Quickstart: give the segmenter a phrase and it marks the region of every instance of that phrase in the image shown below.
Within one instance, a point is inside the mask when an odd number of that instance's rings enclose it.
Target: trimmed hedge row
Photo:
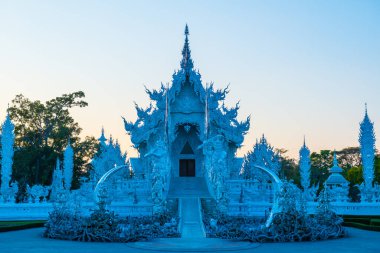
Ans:
[[[371,219],[370,225],[376,226],[380,226],[380,219]]]
[[[343,226],[353,227],[366,230],[375,231],[380,231],[380,216],[359,216],[349,215],[345,215],[344,217],[343,215],[344,221]]]
[[[43,227],[46,221],[42,221],[40,220],[38,221],[4,221],[0,222],[0,232],[4,232],[13,231],[19,230],[32,228]]]
[[[351,227],[367,230],[371,231],[375,231],[380,232],[380,226],[376,226],[368,225],[360,223],[350,222],[343,222],[343,226]]]

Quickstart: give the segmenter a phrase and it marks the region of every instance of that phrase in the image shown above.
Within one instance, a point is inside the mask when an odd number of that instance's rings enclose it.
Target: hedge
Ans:
[[[367,230],[373,231],[377,231],[380,232],[380,226],[376,226],[368,225],[360,223],[352,222],[345,222],[347,221],[343,222],[343,226],[351,227]]]
[[[19,230],[32,228],[43,227],[46,221],[38,220],[36,221],[1,221],[0,224],[0,232],[5,232]]]

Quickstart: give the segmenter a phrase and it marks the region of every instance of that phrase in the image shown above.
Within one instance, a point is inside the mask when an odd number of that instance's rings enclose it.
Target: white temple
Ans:
[[[199,194],[210,194],[221,205],[226,204],[226,180],[230,179],[232,175],[238,175],[240,170],[239,163],[236,157],[236,151],[242,143],[250,125],[249,117],[241,123],[237,119],[239,104],[232,108],[225,107],[223,102],[228,92],[227,88],[221,90],[215,89],[213,85],[203,85],[200,73],[195,70],[189,45],[189,31],[186,25],[185,32],[185,41],[182,52],[181,68],[173,74],[172,84],[166,88],[163,84],[159,90],[146,90],[152,102],[148,108],[144,109],[136,105],[138,118],[134,123],[124,120],[126,132],[131,136],[132,143],[139,153],[138,163],[140,167],[132,169],[142,174],[144,178],[152,180],[152,199],[156,206],[163,203],[169,192],[186,191],[183,187],[184,178],[195,178],[185,180],[188,184],[199,185],[207,185],[207,189]],[[154,189],[163,189],[158,194]]]
[[[194,69],[189,43],[189,30],[186,26],[180,69],[174,72],[172,82],[167,86],[162,85],[158,90],[145,89],[151,101],[149,108],[142,108],[136,105],[137,119],[134,123],[124,119],[124,127],[139,155],[128,159],[126,154],[121,151],[118,142],[111,137],[107,140],[102,129],[100,139],[100,151],[91,162],[93,169],[88,178],[82,178],[80,190],[71,189],[73,174],[74,152],[69,142],[65,150],[63,161],[57,160],[51,186],[35,185],[26,187],[28,198],[15,205],[15,197],[18,190],[17,182],[11,181],[14,144],[14,126],[8,114],[2,127],[1,174],[0,201],[0,219],[13,214],[26,217],[43,218],[52,207],[52,203],[65,202],[77,203],[82,209],[91,210],[101,193],[112,210],[124,215],[150,215],[164,212],[168,202],[179,199],[183,212],[195,210],[192,215],[200,212],[200,198],[205,199],[207,204],[224,213],[232,215],[261,216],[266,215],[273,208],[280,179],[281,162],[280,155],[264,136],[256,142],[252,150],[243,158],[236,157],[236,152],[241,146],[250,127],[250,116],[243,121],[238,121],[239,102],[232,108],[228,108],[223,104],[229,88],[216,89],[213,84],[203,84],[200,73]],[[348,181],[343,177],[335,154],[331,174],[323,186],[334,193],[332,201],[340,214],[349,214],[360,209],[362,214],[379,213],[380,187],[374,181],[375,135],[373,125],[369,118],[366,107],[364,119],[360,124],[360,133],[359,138],[363,168],[364,183],[360,186],[361,194],[361,203],[350,203],[348,197]],[[299,152],[299,168],[301,177],[302,197],[308,204],[308,212],[315,212],[318,186],[310,184],[310,151],[305,141]],[[19,210],[28,210],[28,213],[10,212],[7,208],[15,208],[20,205]]]

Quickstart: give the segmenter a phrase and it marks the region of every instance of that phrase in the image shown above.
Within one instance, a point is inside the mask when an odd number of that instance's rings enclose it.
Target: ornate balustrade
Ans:
[[[3,204],[0,204],[0,220],[47,220],[49,213],[53,210],[54,206],[52,203],[22,203],[16,204],[7,203]],[[133,204],[122,202],[113,202],[109,207],[110,210],[115,211],[118,215],[123,216],[139,216],[152,215],[152,205],[148,203],[143,203]],[[90,202],[86,202],[81,204],[81,211],[85,214],[89,214],[91,209],[92,210],[96,208],[95,204]]]
[[[361,203],[339,202],[332,202],[331,204],[334,211],[339,215],[380,215],[380,203]],[[242,215],[262,217],[266,216],[271,208],[272,204],[268,202],[251,202],[247,203],[229,203],[228,208],[228,215]],[[307,212],[312,214],[315,213],[318,203],[316,202],[307,202]]]

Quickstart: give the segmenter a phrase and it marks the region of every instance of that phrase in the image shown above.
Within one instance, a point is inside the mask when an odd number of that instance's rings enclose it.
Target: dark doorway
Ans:
[[[195,159],[180,159],[179,161],[180,177],[195,177]]]

